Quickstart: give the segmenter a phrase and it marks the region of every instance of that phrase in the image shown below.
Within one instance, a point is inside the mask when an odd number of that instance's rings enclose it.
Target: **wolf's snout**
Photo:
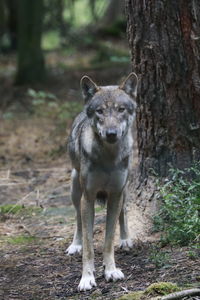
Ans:
[[[106,137],[108,142],[111,143],[115,143],[117,139],[117,130],[115,129],[108,129],[106,132]]]

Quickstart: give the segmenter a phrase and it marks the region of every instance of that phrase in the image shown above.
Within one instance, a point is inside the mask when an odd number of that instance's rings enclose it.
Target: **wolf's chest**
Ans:
[[[87,170],[87,174],[85,174],[85,181],[87,188],[88,191],[98,192],[99,191],[105,191],[108,193],[120,192],[122,190],[126,183],[128,175],[128,169],[126,168],[115,167],[111,168],[106,168],[103,166],[89,166],[91,167]]]

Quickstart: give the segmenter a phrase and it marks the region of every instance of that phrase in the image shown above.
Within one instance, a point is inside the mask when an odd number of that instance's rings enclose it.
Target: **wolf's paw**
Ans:
[[[115,281],[124,279],[124,275],[122,271],[120,269],[116,268],[112,269],[114,270],[105,270],[104,274],[105,276],[105,278],[107,282],[112,281],[114,281],[115,283]]]
[[[81,291],[91,290],[93,286],[94,288],[96,285],[95,279],[93,275],[88,275],[86,276],[82,276],[81,280],[78,287],[78,290]]]
[[[82,249],[82,245],[75,245],[71,244],[67,249],[65,252],[68,254],[66,255],[72,255],[79,254],[80,256]]]
[[[120,242],[119,246],[120,248],[121,249],[125,251],[131,251],[129,250],[133,247],[133,243],[131,239],[121,239]]]

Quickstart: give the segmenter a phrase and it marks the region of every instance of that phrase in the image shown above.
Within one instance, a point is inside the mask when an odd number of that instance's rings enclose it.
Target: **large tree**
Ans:
[[[4,0],[0,0],[0,52],[2,49],[2,38],[5,32],[6,24],[6,15],[5,2]]]
[[[10,42],[10,49],[12,50],[16,50],[17,48],[17,22],[18,20],[17,15],[16,13],[18,4],[16,0],[8,0],[4,2],[6,3],[8,13],[7,20],[8,18],[7,23],[9,36]]]
[[[42,28],[43,14],[43,0],[33,0],[35,1],[20,0],[18,4],[18,68],[16,80],[17,83],[20,84],[28,83],[44,79],[45,73],[45,69],[43,53],[41,47]]]
[[[128,36],[132,57],[132,68],[139,75],[141,84],[139,88],[137,121],[139,158],[139,172],[141,181],[145,180],[153,169],[159,176],[166,176],[170,166],[182,168],[191,166],[192,162],[200,159],[200,0],[194,0],[190,1],[186,0],[162,0],[156,1],[126,0],[126,8],[128,20]]]

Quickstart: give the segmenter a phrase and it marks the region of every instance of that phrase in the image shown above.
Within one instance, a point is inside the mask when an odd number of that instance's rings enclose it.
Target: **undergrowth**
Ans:
[[[38,213],[42,212],[42,208],[38,207],[30,206],[25,207],[24,205],[16,204],[6,204],[4,205],[0,205],[0,220],[1,218],[1,217],[6,216],[21,214],[21,215],[23,214],[27,216],[31,216]]]
[[[171,257],[169,253],[160,249],[160,245],[156,246],[155,246],[151,249],[149,257],[150,261],[158,268],[166,268],[170,266],[170,261]]]
[[[31,243],[36,242],[37,238],[38,237],[33,236],[29,236],[21,235],[20,236],[10,237],[7,238],[7,242],[10,244],[16,245],[27,244]]]
[[[168,243],[174,245],[179,245],[183,246],[198,242],[200,238],[200,163],[196,163],[190,168],[182,170],[176,169],[171,169],[169,178],[165,182],[161,189],[161,194],[162,200],[159,213],[154,218],[154,227],[156,231],[163,231],[162,240],[164,243]]]
[[[82,103],[78,102],[70,102],[60,103],[54,94],[45,92],[46,91],[36,91],[32,89],[29,89],[27,93],[28,95],[32,100],[33,110],[34,114],[39,116],[42,117],[49,117],[57,119],[57,120],[60,125],[64,124],[65,127],[66,125],[66,120],[69,120],[74,118],[82,109]]]

